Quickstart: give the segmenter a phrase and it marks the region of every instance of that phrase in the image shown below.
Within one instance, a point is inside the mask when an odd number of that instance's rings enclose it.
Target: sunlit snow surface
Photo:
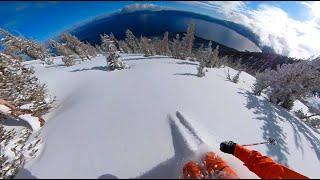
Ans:
[[[251,94],[251,87],[255,81],[253,77],[245,73],[241,73],[239,84],[235,84],[226,80],[227,68],[215,69],[209,69],[204,78],[196,77],[197,62],[179,60],[163,57],[145,57],[138,55],[123,55],[130,69],[118,71],[107,71],[105,67],[106,63],[104,56],[97,56],[93,61],[89,61],[69,67],[62,66],[59,57],[55,65],[44,66],[38,61],[27,62],[33,67],[41,81],[47,83],[50,94],[56,96],[56,101],[52,110],[46,117],[48,121],[44,128],[40,131],[45,143],[42,153],[37,160],[27,163],[25,167],[17,177],[22,178],[130,178],[175,178],[179,177],[182,163],[203,152],[213,150],[224,158],[239,174],[241,178],[256,178],[239,160],[234,157],[220,152],[217,147],[221,141],[230,140],[243,144],[264,141],[268,137],[277,138],[277,146],[267,145],[256,146],[252,148],[270,156],[274,159],[311,178],[319,178],[320,156],[320,135],[310,128],[302,123],[295,116],[279,107],[272,105],[262,97],[257,97]],[[230,72],[233,76],[237,72],[230,68]]]

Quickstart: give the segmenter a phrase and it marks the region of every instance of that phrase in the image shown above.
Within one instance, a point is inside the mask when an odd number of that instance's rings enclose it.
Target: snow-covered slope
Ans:
[[[217,147],[221,141],[230,140],[243,144],[263,141],[270,137],[276,138],[278,142],[276,146],[268,145],[256,146],[252,148],[270,156],[279,162],[288,166],[312,178],[319,178],[320,156],[320,135],[302,123],[294,116],[283,109],[272,105],[262,97],[257,97],[251,94],[251,87],[255,79],[246,73],[241,73],[239,85],[226,80],[227,68],[215,69],[209,69],[205,77],[200,78],[196,76],[197,63],[161,57],[151,57],[147,58],[137,55],[123,55],[126,63],[132,68],[119,71],[105,71],[105,58],[100,56],[91,61],[85,62],[69,67],[64,67],[58,63],[49,67],[44,67],[37,61],[28,62],[34,67],[41,81],[46,82],[51,94],[56,96],[55,108],[47,116],[48,122],[41,131],[41,135],[45,141],[42,153],[37,159],[29,162],[17,177],[40,178],[149,178],[174,178],[179,176],[179,171],[184,162],[204,151],[213,150],[219,154],[237,170],[241,178],[253,178],[258,177],[247,170],[243,163],[232,156],[220,152]],[[236,74],[234,70],[230,69],[230,74]]]

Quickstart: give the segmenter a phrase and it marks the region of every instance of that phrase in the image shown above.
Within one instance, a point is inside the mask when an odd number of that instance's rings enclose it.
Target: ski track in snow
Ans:
[[[204,142],[197,134],[196,130],[192,127],[189,121],[185,116],[183,116],[181,112],[177,111],[176,114],[177,118],[180,120],[181,124],[185,126],[185,128],[187,128],[192,135],[200,142],[200,144],[204,143]]]
[[[189,122],[181,112],[177,111],[175,117],[169,114],[168,117],[168,124],[169,122],[172,137],[172,141],[174,149],[174,157],[166,161],[161,163],[147,172],[137,178],[147,179],[150,178],[154,179],[163,178],[181,178],[182,168],[184,164],[188,161],[192,160],[199,161],[201,157],[205,151],[200,149],[205,146],[203,141],[197,134],[194,129]],[[208,150],[208,148],[205,149]]]

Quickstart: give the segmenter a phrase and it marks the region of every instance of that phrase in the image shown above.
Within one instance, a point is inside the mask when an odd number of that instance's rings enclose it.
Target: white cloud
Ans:
[[[277,53],[293,57],[306,58],[316,55],[320,55],[320,2],[302,2],[303,5],[307,6],[310,10],[310,19],[306,21],[299,21],[292,18],[283,10],[278,7],[267,5],[262,3],[255,9],[251,9],[248,7],[246,2],[240,2],[232,1],[228,2],[218,1],[200,2],[190,1],[191,4],[214,11],[222,15],[222,18],[228,20],[247,26],[260,37],[262,45],[272,46]]]
[[[126,6],[120,10],[122,11],[120,12],[131,12],[139,10],[146,10],[144,9],[151,10],[156,10],[154,11],[160,10],[167,9],[169,8],[164,7],[151,4],[132,4],[127,6]]]

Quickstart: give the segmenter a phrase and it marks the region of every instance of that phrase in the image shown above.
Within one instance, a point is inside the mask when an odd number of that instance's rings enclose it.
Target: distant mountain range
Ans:
[[[185,32],[190,21],[193,20],[196,25],[196,35],[198,40],[210,40],[225,47],[239,51],[260,52],[264,51],[271,52],[273,48],[267,48],[259,45],[259,37],[250,30],[242,25],[227,21],[191,12],[163,9],[158,10],[155,8],[149,10],[147,9],[130,11],[128,10],[123,10],[113,14],[105,16],[101,16],[92,20],[77,26],[67,31],[76,36],[81,40],[96,44],[100,44],[100,39],[99,35],[104,33],[109,34],[112,32],[117,39],[124,39],[126,29],[130,29],[137,37],[143,36],[152,37],[163,36],[164,32],[166,31],[175,36],[176,33]]]
[[[105,16],[101,16],[81,24],[69,30],[68,32],[76,36],[83,41],[87,41],[93,44],[100,44],[100,34],[108,34],[113,33],[117,39],[124,39],[126,29],[130,29],[134,33],[136,37],[144,36],[149,37],[162,37],[165,31],[169,31],[169,39],[173,39],[176,34],[181,34],[185,33],[189,22],[192,20],[196,23],[196,32],[195,47],[199,47],[202,43],[206,45],[210,40],[213,42],[213,48],[219,44],[220,56],[226,56],[230,57],[230,61],[239,61],[246,66],[249,73],[254,75],[257,71],[262,71],[268,68],[274,69],[279,64],[293,63],[298,61],[295,59],[280,55],[275,54],[272,48],[273,47],[261,46],[259,42],[259,37],[249,29],[242,25],[236,23],[190,12],[167,9],[162,9],[155,7],[139,9],[139,7],[125,8],[113,14]]]

